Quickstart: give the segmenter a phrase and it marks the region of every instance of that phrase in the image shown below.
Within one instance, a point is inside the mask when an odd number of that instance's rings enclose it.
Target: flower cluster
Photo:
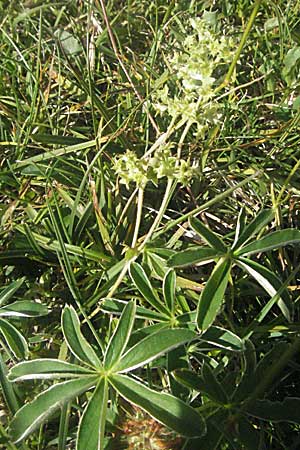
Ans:
[[[222,73],[223,66],[231,61],[233,53],[233,41],[223,36],[219,36],[214,32],[210,23],[203,18],[190,19],[190,23],[193,31],[183,42],[182,50],[175,52],[168,62],[171,71],[179,82],[179,92],[173,97],[167,84],[160,90],[153,95],[154,106],[159,113],[164,114],[167,112],[171,117],[181,118],[183,123],[189,122],[197,124],[197,134],[203,136],[208,127],[215,124],[220,120],[221,114],[221,106],[215,99],[215,89],[218,84],[218,79]]]
[[[128,149],[125,154],[117,156],[114,161],[114,167],[116,172],[120,177],[121,182],[125,184],[128,188],[130,183],[135,183],[137,187],[144,188],[148,181],[152,181],[156,186],[159,179],[165,177],[176,180],[184,186],[188,185],[191,180],[196,174],[198,167],[189,161],[181,160],[176,164],[176,157],[171,155],[171,144],[164,144],[157,149],[154,154],[148,157],[140,158],[132,151]]]

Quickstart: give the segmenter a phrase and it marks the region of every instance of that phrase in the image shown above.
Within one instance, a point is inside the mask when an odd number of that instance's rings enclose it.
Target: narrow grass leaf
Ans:
[[[190,225],[195,232],[211,247],[218,251],[218,252],[225,253],[227,250],[227,248],[223,242],[218,236],[218,235],[211,230],[201,222],[201,221],[194,217],[191,217],[189,220]]]
[[[133,262],[130,266],[129,272],[133,282],[141,294],[148,302],[153,308],[162,313],[168,315],[168,310],[161,302],[158,298],[144,270],[140,264]]]
[[[200,330],[206,330],[214,321],[222,304],[229,278],[231,266],[231,262],[227,259],[223,259],[218,262],[206,284],[199,301],[197,311],[197,323]]]
[[[168,263],[168,267],[184,267],[197,264],[201,262],[206,262],[208,263],[213,260],[222,256],[223,253],[218,252],[214,248],[194,246],[179,252],[169,258]]]
[[[247,242],[250,238],[254,236],[260,231],[272,220],[274,216],[274,212],[270,209],[271,210],[262,210],[244,229],[244,231],[240,234],[239,238],[235,241],[232,247],[233,250],[237,250]]]
[[[37,396],[32,402],[25,404],[22,408],[18,410],[10,425],[10,432],[12,440],[17,443],[25,438],[34,431],[59,408],[63,406],[68,401],[81,394],[95,385],[97,380],[98,379],[94,376],[73,380],[69,380],[52,386],[48,389]]]
[[[80,327],[80,322],[75,310],[72,306],[66,306],[63,311],[62,316],[62,328],[67,344],[71,351],[78,359],[87,364],[96,367],[101,367],[101,363],[98,357],[95,352],[91,346],[87,341],[81,332]]]
[[[106,417],[108,397],[108,387],[106,378],[102,377],[98,384],[83,413],[79,426],[76,448],[76,450],[102,450],[104,447],[104,440]]]
[[[176,279],[176,274],[174,270],[170,269],[166,274],[163,281],[163,289],[164,299],[167,306],[172,315],[173,314],[174,314],[175,305],[175,301]]]
[[[27,343],[23,335],[19,332],[17,328],[4,319],[0,319],[0,332],[3,336],[7,344],[14,355],[18,358],[26,358],[28,354],[28,348]]]
[[[187,437],[200,437],[206,433],[206,425],[201,415],[194,409],[179,399],[169,394],[155,391],[145,386],[139,382],[123,375],[115,375],[108,380],[119,393],[124,398],[131,403],[138,406],[147,412],[158,421],[180,434]]]
[[[56,359],[34,359],[36,360],[22,362],[11,368],[8,375],[8,379],[13,382],[34,379],[46,379],[69,378],[77,378],[83,376],[91,376],[94,372],[84,367]]]
[[[194,339],[196,335],[192,330],[177,328],[175,329],[167,329],[156,332],[146,337],[127,351],[123,356],[119,364],[115,367],[115,371],[122,372],[128,372],[146,364],[167,352]]]
[[[136,307],[134,301],[129,301],[125,307],[119,320],[117,327],[108,344],[106,352],[104,358],[104,367],[108,369],[112,368],[119,360],[128,343],[133,327],[135,317],[135,313]]]
[[[254,254],[268,251],[276,249],[281,248],[288,245],[299,244],[300,242],[300,230],[292,229],[285,229],[283,230],[276,231],[270,234],[243,247],[235,253],[237,256],[244,255],[248,256]]]

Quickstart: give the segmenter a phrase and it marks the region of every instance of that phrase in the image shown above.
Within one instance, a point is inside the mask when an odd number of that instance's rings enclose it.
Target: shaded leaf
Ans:
[[[25,280],[25,278],[24,277],[14,281],[7,286],[0,290],[0,306],[2,306],[6,304],[14,294],[21,286]]]
[[[252,237],[260,231],[273,219],[274,215],[274,211],[270,209],[268,210],[263,210],[258,213],[255,217],[244,229],[239,237],[234,243],[232,247],[233,250],[238,249],[242,246]]]
[[[247,409],[247,413],[250,415],[264,420],[276,422],[290,422],[298,424],[300,423],[300,398],[294,397],[289,397],[284,399],[282,402],[278,401],[273,402],[268,400],[257,400]]]
[[[195,217],[191,217],[189,220],[190,225],[193,229],[208,245],[216,250],[221,253],[225,253],[227,252],[227,248],[223,242],[218,236],[218,235],[211,230]]]
[[[132,279],[135,285],[144,298],[146,299],[153,308],[162,313],[168,315],[168,311],[167,309],[158,298],[144,270],[140,264],[133,262],[130,266],[129,272]]]
[[[15,317],[36,317],[49,314],[48,308],[44,305],[36,302],[23,300],[25,301],[18,301],[14,302],[7,306],[2,307],[0,310],[0,317],[8,316]]]
[[[205,262],[209,263],[209,262],[222,256],[222,253],[217,252],[215,249],[207,247],[194,246],[187,249],[177,253],[171,257],[168,261],[168,267],[183,267],[192,265],[197,264],[201,262]]]
[[[244,342],[241,338],[232,332],[223,328],[215,326],[212,326],[202,334],[199,341],[207,342],[212,345],[225,350],[232,351],[244,351],[245,347]]]
[[[113,375],[109,380],[115,389],[128,401],[140,407],[147,412],[158,421],[184,436],[191,437],[195,437],[204,435],[206,431],[205,423],[202,417],[191,407],[179,399],[169,394],[153,391],[139,382],[123,375]]]

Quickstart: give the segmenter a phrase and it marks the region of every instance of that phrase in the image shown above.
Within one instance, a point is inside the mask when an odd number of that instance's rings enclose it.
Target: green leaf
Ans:
[[[28,354],[28,348],[27,343],[23,335],[19,332],[17,328],[5,320],[0,318],[0,331],[13,354],[18,358],[26,358]]]
[[[222,259],[217,263],[201,294],[197,310],[197,323],[200,330],[206,330],[214,321],[222,304],[229,278],[231,267],[231,262],[227,259]]]
[[[10,425],[11,437],[15,443],[19,442],[25,438],[34,431],[59,408],[63,406],[65,402],[81,394],[92,387],[96,384],[97,377],[92,376],[90,377],[86,377],[75,380],[69,380],[55,385],[38,395],[32,402],[25,404],[22,408],[18,410]]]
[[[137,381],[123,375],[114,375],[108,380],[119,393],[124,398],[131,403],[140,407],[147,412],[158,421],[182,435],[189,437],[199,437],[205,434],[206,428],[203,418],[191,407],[179,399],[163,392],[156,392]]]
[[[7,286],[3,288],[0,292],[0,306],[2,306],[7,303],[14,294],[21,286],[25,280],[25,278],[23,277],[11,283]]]
[[[23,300],[25,301],[18,301],[14,302],[7,306],[0,308],[0,317],[8,316],[15,317],[36,317],[49,314],[49,310],[46,306],[36,302]]]
[[[189,220],[190,225],[193,229],[209,246],[213,248],[217,251],[221,253],[225,253],[227,252],[227,248],[223,242],[218,236],[217,234],[204,225],[203,225],[201,221],[194,217],[191,217]]]
[[[279,290],[282,285],[282,282],[275,274],[265,267],[256,262],[250,260],[246,258],[240,258],[236,260],[236,264],[250,274],[263,288],[271,297],[275,296]],[[286,288],[278,298],[277,304],[285,318],[290,321],[293,314],[293,305],[288,292]]]
[[[235,246],[243,232],[245,228],[246,220],[245,208],[241,208],[241,209],[239,213],[236,226],[234,242],[233,243],[232,248],[235,248]]]
[[[213,397],[216,402],[223,404],[227,404],[228,402],[228,397],[225,390],[222,385],[217,379],[214,372],[208,364],[204,362],[202,369],[202,374],[203,380],[206,386],[209,386],[209,389],[212,394],[213,392]]]
[[[136,368],[144,365],[155,359],[165,353],[195,338],[196,333],[187,329],[175,328],[177,329],[166,329],[160,330],[144,338],[125,353],[117,366],[116,365],[115,371],[121,372],[125,372],[136,369]]]
[[[200,338],[200,343],[203,342],[211,344],[213,346],[229,351],[244,351],[245,347],[244,342],[241,338],[232,332],[223,328],[215,326],[212,326],[202,334]]]
[[[249,223],[244,229],[240,236],[235,242],[232,247],[233,250],[238,250],[242,246],[252,237],[260,231],[273,219],[274,215],[274,211],[270,209],[271,210],[263,210],[255,216],[254,220]]]
[[[101,310],[108,313],[112,313],[117,315],[121,315],[121,314],[128,302],[112,298],[104,298],[101,302],[100,306]],[[156,321],[164,321],[169,320],[169,316],[162,315],[161,313],[142,307],[138,306],[136,308],[136,318],[140,318],[145,319]]]
[[[94,372],[86,368],[80,366],[56,359],[37,359],[35,360],[22,362],[11,368],[8,377],[9,381],[20,381],[32,379],[47,379],[70,378],[76,378],[84,376],[91,376]]]
[[[174,314],[175,302],[176,279],[176,274],[174,270],[170,269],[166,274],[163,281],[163,292],[165,301],[171,314]]]
[[[258,240],[253,242],[242,248],[234,254],[238,256],[243,255],[249,255],[264,252],[283,247],[289,245],[295,244],[300,242],[300,230],[292,229],[286,229],[282,230],[276,231]]]
[[[118,325],[108,344],[106,352],[104,358],[104,366],[106,369],[110,369],[118,362],[128,343],[133,327],[135,317],[135,313],[136,307],[134,301],[129,301],[125,307],[119,320]]]
[[[144,298],[146,299],[153,308],[162,313],[168,315],[168,311],[167,309],[158,298],[144,270],[140,264],[133,262],[130,266],[129,272],[132,279],[135,285]]]
[[[104,447],[104,438],[105,428],[108,397],[108,387],[106,378],[102,376],[91,398],[88,403],[80,421],[77,441],[76,450],[102,450]]]
[[[257,400],[247,409],[247,413],[252,416],[265,420],[275,422],[290,422],[298,424],[300,423],[300,398],[294,397],[287,397],[282,402],[278,401],[273,402],[268,400]]]
[[[223,253],[218,253],[215,249],[206,247],[193,246],[185,250],[177,253],[171,257],[168,261],[168,267],[183,267],[193,265],[202,262],[210,263],[209,262],[222,256]]]
[[[93,349],[82,334],[80,328],[80,322],[75,310],[72,306],[66,306],[63,311],[62,316],[62,330],[68,346],[73,354],[80,360],[85,363],[94,367],[102,367],[101,363],[98,357]]]

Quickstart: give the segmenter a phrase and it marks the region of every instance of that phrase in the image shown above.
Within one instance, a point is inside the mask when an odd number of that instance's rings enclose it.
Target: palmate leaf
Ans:
[[[247,256],[258,253],[272,250],[284,247],[285,246],[300,243],[300,230],[292,229],[285,229],[283,230],[276,231],[268,235],[249,244],[235,252],[235,255],[239,256],[242,255],[247,255]]]
[[[76,450],[102,450],[104,446],[104,438],[106,417],[108,398],[108,386],[106,378],[102,376],[92,396],[87,405],[80,422],[76,446]]]
[[[34,359],[36,360],[22,362],[14,366],[10,371],[8,377],[9,381],[22,381],[32,379],[47,379],[70,378],[76,378],[84,376],[90,376],[96,373],[95,372],[87,368],[56,359]]]
[[[0,317],[21,317],[19,318],[26,317],[38,317],[43,315],[47,315],[49,312],[46,306],[36,302],[24,300],[25,301],[17,301],[12,303],[7,306],[3,306],[0,310]]]
[[[265,267],[258,263],[245,258],[241,257],[235,260],[237,265],[250,274],[263,289],[272,297],[276,295],[282,285],[282,282],[275,274]],[[287,289],[282,291],[281,295],[278,299],[278,305],[282,313],[287,320],[290,321],[293,314],[293,304],[288,293]]]
[[[221,259],[217,264],[206,284],[199,301],[197,311],[197,322],[199,330],[206,330],[214,321],[222,304],[229,278],[231,266],[231,262],[227,259]]]
[[[202,349],[206,342],[207,343],[210,344],[209,347],[214,347],[223,349],[231,352],[234,351],[240,352],[245,350],[245,345],[243,340],[238,336],[232,332],[223,328],[215,326],[211,326],[210,328],[203,333],[200,337],[200,345]],[[202,341],[204,345],[202,347]]]
[[[24,283],[25,279],[24,277],[23,277],[11,283],[7,286],[3,288],[0,292],[0,306],[2,306],[6,304],[14,294],[21,286]]]
[[[119,320],[117,327],[108,344],[106,352],[104,358],[104,365],[105,369],[109,369],[113,367],[119,360],[129,340],[133,327],[135,316],[135,312],[136,308],[135,303],[136,302],[130,301],[125,307]]]
[[[238,250],[242,246],[252,237],[260,231],[273,219],[274,215],[274,211],[270,209],[271,210],[263,210],[257,214],[253,221],[250,222],[247,226],[243,228],[239,237],[233,242],[232,250]],[[239,217],[239,220],[243,219]]]
[[[72,306],[66,306],[63,311],[62,316],[62,330],[68,346],[73,354],[80,360],[85,363],[94,367],[102,367],[100,360],[91,346],[87,341],[81,332],[80,327],[80,322],[75,310]]]
[[[194,339],[196,335],[192,330],[177,328],[175,329],[163,329],[149,335],[128,350],[114,369],[115,372],[128,372],[146,364],[167,352]]]
[[[140,264],[133,262],[130,266],[129,272],[132,279],[135,285],[139,291],[142,295],[154,309],[164,314],[168,315],[168,310],[159,299],[154,290],[144,270]]]
[[[193,217],[189,219],[189,221],[190,225],[196,233],[200,235],[200,236],[208,245],[216,250],[221,253],[226,253],[227,249],[227,248],[223,242],[217,235],[216,233],[215,233],[207,227],[200,221],[197,218]]]
[[[17,358],[21,358],[25,359],[28,354],[28,348],[27,343],[24,337],[17,328],[4,319],[0,319],[0,332],[4,338],[7,344],[12,352]]]
[[[247,408],[247,413],[252,416],[265,420],[275,422],[291,422],[296,424],[300,424],[300,398],[294,397],[286,397],[282,402],[278,401],[261,400],[257,400]]]
[[[169,394],[154,391],[135,380],[125,375],[116,375],[109,378],[109,382],[119,393],[123,397],[128,401],[141,408],[147,412],[158,421],[180,434],[187,437],[200,437],[206,433],[206,427],[203,418],[191,407],[179,399]]]
[[[213,248],[196,246],[194,246],[179,252],[172,256],[168,261],[168,267],[184,267],[203,262],[209,263],[209,262],[222,256],[224,252],[220,253]]]
[[[38,395],[32,402],[25,404],[22,408],[18,410],[10,425],[10,432],[12,440],[16,443],[27,437],[27,436],[34,431],[60,407],[64,405],[68,401],[84,392],[94,386],[97,382],[98,377],[94,376],[85,377],[75,380],[69,380],[55,385]]]
[[[169,310],[171,314],[174,314],[175,302],[176,279],[176,274],[174,270],[170,269],[166,274],[163,281],[163,289],[164,299]]]

